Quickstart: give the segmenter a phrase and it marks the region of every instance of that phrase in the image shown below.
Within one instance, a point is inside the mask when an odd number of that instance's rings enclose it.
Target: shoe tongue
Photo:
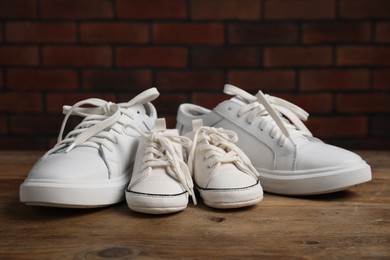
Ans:
[[[232,97],[231,100],[232,101],[241,105],[245,105],[249,104],[248,102],[244,101],[244,100],[237,97]]]
[[[127,110],[130,110],[134,115],[139,114],[144,115],[142,114],[146,114],[146,110],[143,104],[136,104],[132,106],[127,108]],[[85,146],[82,144],[81,144],[74,148],[74,149],[83,147],[84,148],[85,148],[93,150],[98,150],[97,148],[93,147]],[[87,117],[82,120],[84,121],[88,121],[92,120],[96,121],[96,118],[92,119],[91,119]],[[66,148],[59,150],[62,152],[67,148],[65,147]],[[92,126],[86,126],[85,129],[87,129]],[[105,120],[104,116],[103,118],[102,116],[101,121]],[[125,114],[122,114],[122,116],[124,116],[129,117]]]
[[[232,101],[241,105],[247,105],[250,103],[244,100],[238,97],[232,97],[231,99]],[[276,127],[276,123],[265,109],[264,108],[262,115],[263,117],[267,117],[270,118],[270,123],[274,124]],[[283,120],[285,124],[290,124],[289,120],[287,118],[283,117],[282,116],[282,120]],[[292,132],[295,132],[293,129]],[[301,134],[297,135],[300,136],[301,136]],[[305,140],[307,139],[305,138],[304,138]]]
[[[238,97],[232,97],[230,100],[234,102],[243,106],[250,104],[250,102],[246,100],[242,99]],[[266,111],[262,105],[260,106],[264,109],[263,110],[262,116],[266,116],[270,115],[268,113],[268,111]]]
[[[300,143],[304,143],[310,141],[318,141],[314,139],[302,134],[303,133],[296,131],[298,130],[291,129],[289,130],[291,138],[293,138],[296,142]],[[231,100],[232,101],[241,105],[247,105],[250,103],[236,96],[234,97],[232,97]],[[289,120],[284,117],[282,117],[282,118],[286,124],[290,124]],[[262,115],[271,118],[267,111]],[[276,125],[275,121],[273,119],[269,122],[271,122]]]
[[[131,111],[135,114],[146,114],[146,110],[143,104],[136,104],[128,108],[127,109]]]
[[[219,171],[226,173],[233,173],[239,171],[239,170],[235,165],[234,163],[222,163],[219,167]]]

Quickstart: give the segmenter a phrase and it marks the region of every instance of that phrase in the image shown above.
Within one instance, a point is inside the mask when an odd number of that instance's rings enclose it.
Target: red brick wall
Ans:
[[[89,97],[99,97],[114,101],[126,101],[142,90],[156,85],[162,94],[155,103],[160,115],[168,117],[170,126],[174,125],[176,111],[181,102],[193,102],[210,108],[228,96],[221,94],[224,82],[235,84],[254,94],[260,88],[264,92],[279,96],[297,104],[309,112],[311,116],[307,124],[315,135],[327,141],[347,148],[376,149],[390,149],[390,1],[386,0],[96,0],[0,0],[0,149],[46,149],[53,144],[62,120],[61,107]]]

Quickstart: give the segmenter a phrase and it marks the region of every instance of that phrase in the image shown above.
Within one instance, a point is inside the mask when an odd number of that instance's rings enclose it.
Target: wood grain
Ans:
[[[163,216],[152,216],[131,212],[125,203],[99,209],[65,209],[34,207],[27,206],[19,202],[18,193],[19,186],[36,160],[44,153],[40,152],[15,152],[1,151],[0,159],[0,259],[136,259],[187,258],[195,259],[208,258],[239,259],[243,258],[256,259],[352,259],[360,258],[390,259],[390,152],[381,152],[367,151],[358,153],[373,167],[373,181],[354,187],[347,191],[318,196],[302,197],[291,197],[266,194],[263,201],[259,204],[249,208],[237,210],[214,210],[202,204],[195,206],[190,203],[187,209],[180,213]]]

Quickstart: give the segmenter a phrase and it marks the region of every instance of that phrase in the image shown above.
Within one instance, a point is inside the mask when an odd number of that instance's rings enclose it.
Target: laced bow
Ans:
[[[134,126],[126,124],[124,127],[124,132],[130,136],[139,136],[148,140],[148,144],[145,150],[141,171],[145,171],[148,169],[158,167],[166,167],[167,173],[173,178],[181,184],[183,188],[187,191],[192,198],[194,205],[197,204],[192,177],[188,168],[182,158],[182,156],[174,145],[174,143],[178,144],[182,147],[189,148],[192,144],[191,140],[186,137],[177,135],[171,134],[163,130],[156,130],[149,134],[144,133]],[[142,181],[148,175],[143,175],[131,185],[133,186]],[[128,130],[130,129],[136,130],[136,134]]]
[[[203,126],[195,131],[192,148],[189,153],[188,160],[188,165],[191,172],[194,171],[193,167],[195,154],[197,147],[204,154],[205,158],[210,158],[210,165],[207,166],[212,170],[209,180],[211,180],[213,174],[220,165],[224,163],[232,163],[240,170],[257,179],[258,177],[258,173],[251,163],[250,160],[245,153],[234,144],[238,139],[237,135],[235,132],[221,128],[216,128]]]
[[[289,129],[294,129],[301,132],[303,134],[312,137],[311,133],[302,121],[306,121],[309,115],[308,113],[301,108],[283,99],[268,95],[264,95],[262,91],[259,90],[255,97],[254,96],[241,89],[227,83],[224,88],[225,94],[234,95],[239,99],[245,101],[248,105],[243,106],[238,115],[241,116],[248,113],[248,122],[252,123],[256,118],[261,117],[260,127],[261,131],[269,121],[270,119],[275,122],[282,133],[282,135],[279,141],[279,145],[283,145],[286,138],[290,138],[291,141]],[[277,132],[274,127],[271,132],[272,137],[276,136]]]
[[[60,150],[66,148],[65,152],[69,152],[75,147],[80,145],[98,148],[101,145],[112,151],[112,144],[118,142],[117,138],[113,133],[104,130],[111,129],[115,123],[125,124],[119,120],[122,114],[126,114],[128,117],[133,118],[133,114],[126,109],[136,104],[143,104],[153,100],[159,96],[159,94],[156,88],[151,88],[141,93],[128,102],[119,104],[108,102],[102,99],[92,98],[80,101],[72,106],[63,106],[63,112],[65,115],[58,138],[57,143],[47,154],[50,154]],[[63,138],[63,134],[70,115],[75,115],[85,117],[84,120]],[[81,107],[85,105],[91,106],[93,107]],[[119,128],[114,130],[120,132]]]

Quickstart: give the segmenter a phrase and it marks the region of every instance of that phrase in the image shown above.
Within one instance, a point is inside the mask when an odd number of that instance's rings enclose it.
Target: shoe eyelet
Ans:
[[[140,114],[140,111],[137,111],[137,114]]]
[[[227,110],[231,111],[233,109],[230,107],[228,107]]]

